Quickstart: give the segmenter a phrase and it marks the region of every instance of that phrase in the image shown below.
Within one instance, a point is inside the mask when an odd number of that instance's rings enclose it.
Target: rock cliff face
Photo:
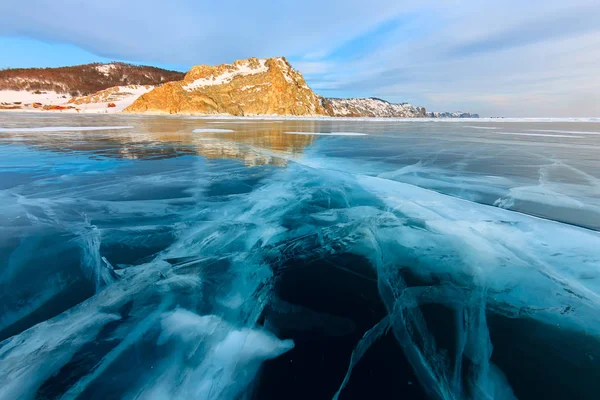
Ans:
[[[314,93],[307,85],[302,75],[294,69],[284,57],[264,59],[251,58],[217,66],[200,65],[192,68],[182,81],[166,83],[141,96],[127,108],[124,112],[139,113],[143,112],[175,114],[197,114],[201,115],[224,114],[237,116],[270,115],[352,117],[436,118],[451,117],[463,117],[467,114],[451,113],[429,113],[422,107],[416,107],[407,103],[395,104],[376,98],[360,98],[344,99],[324,98]]]
[[[297,116],[316,115],[327,115],[320,96],[316,95],[307,85],[301,74],[293,69],[284,57],[261,59],[252,58],[218,66],[195,66],[186,75],[183,81],[167,83],[141,96],[124,111],[129,112],[148,112],[178,114],[226,114],[238,116],[259,115],[293,115]]]

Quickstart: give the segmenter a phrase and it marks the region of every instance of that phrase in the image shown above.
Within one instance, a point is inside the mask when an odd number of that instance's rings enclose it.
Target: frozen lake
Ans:
[[[0,113],[0,399],[172,399],[332,399],[396,398],[413,399],[596,399],[600,390],[600,122],[499,120],[395,121],[212,119],[184,117],[95,116]]]

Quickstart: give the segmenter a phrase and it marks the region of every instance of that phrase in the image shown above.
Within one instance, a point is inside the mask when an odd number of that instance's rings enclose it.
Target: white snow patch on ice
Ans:
[[[600,132],[588,131],[578,131],[558,130],[530,130],[530,132],[541,132],[552,133],[573,134],[579,134],[596,135],[600,135]]]
[[[234,132],[233,130],[225,129],[219,129],[207,128],[204,128],[200,129],[195,129],[194,128],[193,133],[229,133]]]
[[[347,132],[284,132],[285,134],[300,135],[309,135],[330,136],[365,136],[369,135],[365,133]]]
[[[566,138],[583,138],[582,136],[562,135],[545,134],[539,133],[530,133],[510,132],[496,132],[496,134],[501,135],[525,136],[547,137]]]
[[[478,129],[487,130],[493,130],[500,129],[497,127],[479,126],[464,126],[464,128]]]

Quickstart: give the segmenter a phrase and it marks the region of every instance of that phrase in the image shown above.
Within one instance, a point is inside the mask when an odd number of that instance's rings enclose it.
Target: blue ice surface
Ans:
[[[384,335],[393,335],[425,396],[436,399],[496,399],[533,398],[530,392],[494,351],[494,339],[504,340],[489,318],[533,322],[573,339],[567,345],[540,331],[530,330],[522,335],[553,353],[562,345],[560,368],[531,359],[543,378],[562,374],[573,382],[563,384],[582,398],[595,398],[600,356],[600,180],[598,124],[577,122],[471,122],[302,121],[251,122],[147,117],[0,117],[0,382],[0,399],[33,398],[238,398],[258,390],[262,366],[299,346],[279,324],[297,324],[293,329],[345,336],[354,325],[346,319],[280,301],[279,281],[290,265],[299,262],[326,262],[336,256],[359,255],[372,272],[385,313],[345,357],[345,369],[334,386],[314,398],[344,398],[362,359]],[[439,305],[454,317],[450,325],[432,326],[429,306]],[[452,351],[440,346],[440,330],[451,333]],[[533,133],[547,130],[547,136],[501,135],[505,132]],[[225,129],[214,133],[207,122],[219,122]],[[572,369],[585,372],[582,386]],[[292,135],[288,132],[325,133],[321,135]],[[338,137],[331,132],[353,132]]]

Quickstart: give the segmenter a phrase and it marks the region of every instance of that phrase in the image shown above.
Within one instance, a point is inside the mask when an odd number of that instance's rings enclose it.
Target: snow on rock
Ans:
[[[329,115],[336,117],[360,117],[383,118],[479,118],[478,114],[474,114],[461,112],[427,112],[424,107],[420,107],[407,103],[393,103],[377,98],[351,98],[347,99],[327,98],[323,98],[323,105],[328,111]]]
[[[221,85],[231,82],[235,77],[258,74],[267,72],[268,68],[266,64],[266,59],[258,59],[258,65],[250,63],[250,60],[246,60],[232,64],[226,64],[222,66],[223,68],[221,73],[213,74],[206,77],[197,79],[184,87],[185,90],[190,91],[201,88],[206,86]]]
[[[301,74],[283,56],[265,59],[251,58],[217,66],[201,65],[192,67],[182,80],[177,80],[178,73],[128,65],[120,63],[95,64],[57,69],[25,71],[29,74],[1,71],[0,84],[5,90],[0,95],[0,110],[32,111],[32,106],[28,107],[16,103],[32,102],[39,103],[35,111],[97,112],[110,113],[116,112],[215,115],[226,114],[240,116],[265,115],[298,116],[321,116],[359,118],[477,118],[477,114],[459,112],[449,113],[427,112],[424,108],[405,103],[396,104],[377,98],[361,98],[339,99],[322,97],[312,91]],[[31,98],[30,92],[39,87],[57,91],[37,93],[46,97]],[[58,92],[87,95],[69,100],[68,95],[56,93]],[[119,86],[126,81],[137,85]],[[94,93],[88,94],[97,89],[104,89]],[[148,83],[154,86],[141,86]],[[19,94],[15,89],[23,91]]]
[[[291,68],[287,62],[286,61],[286,60],[281,57],[277,57],[279,58],[276,58],[277,62],[280,64],[280,68],[284,71],[283,75],[285,80],[289,83],[294,84],[294,81],[289,72],[290,72]],[[304,85],[306,89],[308,86]]]
[[[479,118],[479,115],[477,114],[470,113],[466,112],[462,112],[458,111],[460,112],[433,112],[427,113],[427,116],[433,118]]]
[[[106,64],[102,65],[96,66],[96,70],[106,76],[110,75],[111,72],[116,69],[116,66],[113,64]]]
[[[293,69],[284,57],[265,59],[251,58],[217,66],[201,65],[192,67],[185,77],[183,81],[168,83],[157,88],[147,95],[140,98],[124,111],[138,113],[158,113],[203,115],[214,114],[221,115],[225,114],[242,116],[255,115],[327,115],[322,105],[322,98],[309,89],[301,74]]]
[[[409,118],[422,117],[426,116],[426,112],[425,108],[417,107],[407,103],[398,104],[394,104],[378,98],[362,98],[340,99],[331,98],[329,99],[324,99],[324,104],[332,116],[340,117],[392,117]]]

